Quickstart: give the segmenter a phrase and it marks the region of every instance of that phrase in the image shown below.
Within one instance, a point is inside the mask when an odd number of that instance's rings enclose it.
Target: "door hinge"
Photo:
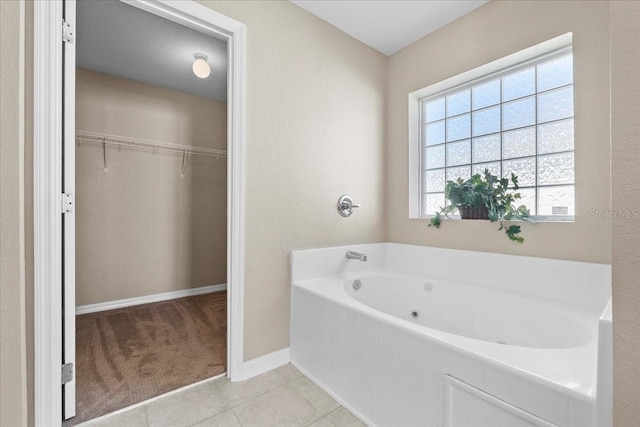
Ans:
[[[72,213],[73,211],[73,195],[68,193],[62,193],[62,213]]]
[[[74,376],[74,364],[72,363],[67,363],[62,365],[62,371],[61,369],[62,377],[62,383],[63,385],[72,381]]]
[[[62,24],[63,32],[62,36],[63,42],[72,43],[74,42],[74,29],[72,25],[63,20],[63,26]]]

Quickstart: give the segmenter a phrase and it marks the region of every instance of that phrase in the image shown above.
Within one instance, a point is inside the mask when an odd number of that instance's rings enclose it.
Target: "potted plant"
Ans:
[[[509,239],[521,243],[525,240],[520,236],[521,226],[515,225],[505,226],[503,222],[515,219],[522,220],[530,220],[530,212],[524,205],[516,206],[514,202],[522,197],[517,191],[519,189],[517,176],[512,173],[510,179],[506,178],[500,179],[485,169],[483,175],[477,174],[466,180],[459,178],[455,181],[447,181],[445,189],[445,197],[450,203],[441,208],[430,221],[429,225],[439,229],[444,217],[448,218],[457,208],[462,219],[487,219],[493,222],[500,221],[499,231],[504,229]]]

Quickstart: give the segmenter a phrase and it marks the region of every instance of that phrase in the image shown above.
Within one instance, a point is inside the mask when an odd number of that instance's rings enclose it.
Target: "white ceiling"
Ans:
[[[76,39],[77,65],[80,67],[158,86],[170,88],[220,101],[226,102],[227,77],[227,57],[226,42],[201,33],[116,0],[78,0],[77,5],[77,22]],[[198,78],[192,73],[193,53],[202,53],[208,56],[208,62],[211,67],[211,75],[205,79]]]
[[[386,55],[390,55],[409,45],[428,34],[468,13],[487,2],[488,0],[335,0],[290,0],[295,4],[329,23],[353,37]]]

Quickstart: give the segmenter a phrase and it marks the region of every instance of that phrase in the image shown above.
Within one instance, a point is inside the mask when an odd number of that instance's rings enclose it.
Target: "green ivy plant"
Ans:
[[[447,181],[445,189],[445,197],[451,202],[440,209],[430,221],[429,226],[440,228],[443,218],[447,218],[460,206],[468,206],[474,208],[486,207],[488,211],[488,219],[492,222],[500,221],[499,230],[504,230],[510,240],[522,243],[525,239],[520,236],[521,226],[517,225],[506,226],[503,221],[518,220],[530,220],[530,211],[523,205],[516,206],[515,201],[522,197],[517,191],[519,189],[517,176],[512,173],[510,179],[506,178],[500,179],[485,169],[483,174],[476,174],[466,180],[459,178],[455,181]]]

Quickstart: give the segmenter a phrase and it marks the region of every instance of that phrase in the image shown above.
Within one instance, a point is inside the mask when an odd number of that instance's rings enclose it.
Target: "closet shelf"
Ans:
[[[155,150],[179,153],[190,155],[197,155],[213,157],[220,159],[226,158],[227,154],[226,150],[215,149],[202,147],[185,145],[162,142],[119,136],[76,130],[76,140],[81,141],[92,142],[111,145],[126,146],[130,146]]]

